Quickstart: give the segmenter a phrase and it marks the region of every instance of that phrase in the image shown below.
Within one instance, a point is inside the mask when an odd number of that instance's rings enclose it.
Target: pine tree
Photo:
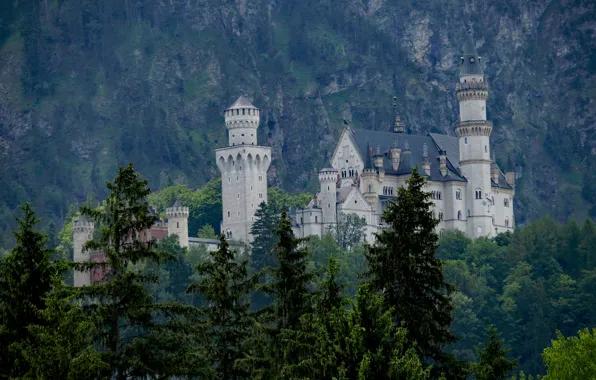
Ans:
[[[87,308],[98,321],[98,342],[101,346],[102,358],[109,365],[110,373],[104,374],[117,379],[139,376],[167,376],[188,374],[200,370],[201,366],[192,364],[191,359],[201,360],[200,355],[192,355],[194,337],[199,332],[185,322],[187,318],[191,318],[193,309],[175,302],[155,303],[147,287],[158,282],[158,275],[145,274],[133,269],[131,265],[146,262],[161,263],[177,259],[174,255],[157,250],[157,243],[155,239],[145,242],[138,239],[139,235],[153,225],[157,218],[149,213],[146,197],[150,192],[147,181],[141,179],[131,163],[128,167],[119,167],[115,181],[106,183],[111,194],[102,207],[93,209],[87,206],[81,208],[81,213],[91,218],[101,227],[99,239],[88,241],[83,249],[103,252],[106,259],[105,263],[92,262],[77,264],[78,270],[99,270],[104,272],[104,281],[80,288],[80,297],[88,303]]]
[[[452,307],[449,297],[454,288],[444,281],[441,261],[434,256],[438,245],[438,237],[434,230],[439,221],[433,218],[431,208],[430,193],[424,191],[425,179],[414,169],[406,187],[399,188],[396,201],[389,204],[383,215],[383,221],[389,226],[377,235],[377,244],[368,247],[365,254],[369,265],[368,275],[372,289],[383,294],[386,309],[393,308],[393,317],[395,325],[407,328],[407,342],[416,342],[420,357],[446,361],[442,348],[456,339],[449,330],[452,319],[451,315]]]
[[[27,362],[22,358],[21,349],[31,336],[27,326],[34,325],[43,325],[44,321],[39,312],[45,308],[44,299],[51,290],[53,285],[60,280],[57,266],[50,261],[53,251],[46,248],[47,236],[35,230],[35,225],[39,222],[29,204],[25,203],[21,208],[24,214],[24,218],[16,218],[20,228],[14,235],[16,242],[16,246],[7,257],[0,262],[0,378],[9,377],[18,378],[29,370]]]
[[[237,360],[243,356],[243,344],[247,339],[255,322],[250,313],[250,304],[248,300],[248,295],[255,282],[252,278],[248,278],[247,261],[237,262],[224,236],[221,235],[218,250],[210,253],[210,259],[198,265],[197,269],[202,278],[200,282],[190,286],[188,291],[200,293],[206,300],[207,304],[202,311],[207,320],[207,324],[210,331],[211,341],[209,350],[209,357],[218,379],[239,379],[245,375],[236,365]]]
[[[251,234],[253,238],[251,245],[251,257],[252,255],[251,265],[253,272],[256,273],[267,267],[274,267],[276,264],[275,258],[272,253],[273,248],[277,242],[278,237],[275,231],[278,226],[280,221],[277,208],[270,204],[262,202],[259,206],[255,214],[255,221],[251,228]]]
[[[511,360],[507,359],[508,350],[504,349],[504,340],[500,338],[500,334],[495,327],[491,325],[487,329],[488,340],[482,349],[477,350],[479,361],[472,365],[472,371],[477,380],[499,380],[506,379],[506,376],[515,369],[516,364],[516,360]]]

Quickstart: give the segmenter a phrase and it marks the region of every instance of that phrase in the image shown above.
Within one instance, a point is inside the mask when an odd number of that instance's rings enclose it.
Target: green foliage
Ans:
[[[487,330],[487,341],[484,346],[478,352],[479,362],[472,365],[472,372],[477,380],[504,380],[508,374],[512,372],[516,365],[516,361],[507,359],[508,350],[503,347],[504,342],[500,335],[494,326],[490,326]]]
[[[268,202],[279,214],[283,211],[287,211],[291,207],[298,208],[302,208],[306,206],[313,196],[307,193],[301,193],[294,195],[292,195],[279,188],[275,187],[269,187],[267,193],[268,191]]]
[[[438,237],[435,231],[438,221],[432,217],[430,194],[423,190],[425,179],[414,169],[406,187],[402,187],[398,190],[397,201],[390,204],[383,213],[383,221],[389,226],[377,235],[377,244],[368,247],[365,253],[369,266],[368,273],[372,289],[383,294],[383,298],[387,309],[393,308],[392,316],[395,324],[407,328],[407,342],[417,342],[416,349],[423,358],[429,357],[435,360],[445,362],[443,348],[456,339],[449,329],[452,319],[452,304],[449,296],[454,288],[444,281],[441,261],[434,256],[438,245]]]
[[[351,214],[347,214],[341,213],[336,224],[330,227],[329,231],[343,249],[349,249],[356,246],[364,240],[366,224],[366,220],[353,213]]]
[[[208,303],[201,310],[206,319],[211,338],[208,350],[209,359],[218,379],[235,379],[247,375],[237,367],[236,362],[243,357],[243,346],[253,327],[255,320],[250,316],[248,297],[249,292],[254,286],[254,279],[248,279],[247,261],[237,262],[223,234],[222,233],[217,251],[210,252],[211,259],[197,265],[197,271],[201,277],[201,281],[190,286],[187,291],[202,294]]]
[[[596,327],[590,331],[588,328],[578,331],[578,336],[566,338],[557,330],[557,338],[552,341],[552,346],[545,348],[543,355],[545,364],[547,368],[547,374],[546,379],[559,380],[590,379],[596,377]]]
[[[22,348],[31,338],[29,327],[35,325],[43,325],[44,321],[40,314],[45,305],[45,299],[55,283],[59,281],[59,267],[51,263],[53,252],[46,248],[47,236],[35,230],[35,226],[39,221],[28,202],[20,208],[24,214],[23,218],[16,218],[20,228],[14,235],[17,243],[8,256],[2,259],[0,265],[0,377],[6,377],[17,378],[23,376],[31,370],[28,361],[23,357]]]
[[[217,236],[213,227],[214,226],[212,226],[208,224],[204,224],[199,230],[197,234],[198,238],[216,239],[218,237]]]
[[[268,203],[262,202],[255,213],[255,220],[251,228],[251,234],[253,238],[251,245],[252,270],[256,273],[267,267],[274,267],[276,264],[275,257],[272,251],[278,240],[278,237],[275,231],[280,222],[279,209],[272,203]]]
[[[127,376],[146,376],[155,372],[167,375],[181,375],[200,372],[200,368],[189,364],[201,358],[192,353],[191,346],[179,346],[193,329],[190,325],[180,325],[182,315],[193,317],[192,309],[175,302],[155,302],[146,287],[158,282],[159,276],[132,269],[131,265],[144,262],[159,263],[177,259],[176,255],[157,250],[157,241],[141,242],[138,238],[143,231],[151,227],[157,219],[149,213],[146,197],[150,194],[146,180],[140,179],[132,164],[127,167],[119,167],[117,178],[107,184],[110,194],[103,208],[83,207],[80,212],[102,225],[99,238],[86,242],[83,250],[96,250],[104,253],[106,261],[81,263],[76,266],[78,270],[98,270],[104,273],[104,282],[80,288],[80,299],[88,303],[87,308],[98,324],[97,341],[100,345],[101,358],[109,365],[109,370],[102,375],[120,378]],[[169,316],[166,320],[155,319],[158,315]]]

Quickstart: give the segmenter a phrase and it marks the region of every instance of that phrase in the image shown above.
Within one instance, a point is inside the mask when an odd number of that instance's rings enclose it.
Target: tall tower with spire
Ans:
[[[492,131],[492,122],[487,120],[486,105],[488,94],[488,85],[484,76],[480,57],[476,50],[471,27],[469,27],[466,44],[460,62],[460,79],[456,86],[456,93],[459,104],[460,119],[456,127],[456,134],[459,139],[459,150],[460,154],[459,163],[461,173],[468,181],[466,200],[467,231],[470,236],[475,237],[492,235],[492,216],[490,212],[491,180],[491,166],[490,143],[489,139]]]
[[[271,160],[271,148],[257,145],[257,130],[260,119],[260,110],[250,103],[245,96],[241,95],[224,113],[226,127],[228,131],[228,147],[216,149],[216,156],[217,164],[222,176],[222,195],[223,217],[220,231],[225,234],[228,239],[245,242],[253,240],[250,232],[256,210],[261,202],[267,202],[267,173]]]

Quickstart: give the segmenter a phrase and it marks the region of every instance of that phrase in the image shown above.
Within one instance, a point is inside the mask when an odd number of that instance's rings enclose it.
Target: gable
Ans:
[[[362,171],[364,162],[357,145],[352,137],[351,131],[347,128],[343,130],[343,131],[337,144],[331,159],[331,165],[340,173],[344,170],[354,169],[360,174]]]
[[[361,193],[356,187],[352,187],[350,192],[347,195],[341,205],[341,210],[360,211],[371,211],[371,207],[365,199]]]

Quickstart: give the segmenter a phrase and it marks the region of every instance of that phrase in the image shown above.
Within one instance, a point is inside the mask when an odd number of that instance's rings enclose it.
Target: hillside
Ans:
[[[30,199],[41,217],[60,224],[71,203],[84,201],[90,192],[100,199],[106,195],[104,181],[114,176],[117,164],[132,161],[156,189],[170,182],[199,186],[218,175],[212,152],[226,141],[222,112],[243,90],[263,114],[259,140],[272,146],[274,157],[269,182],[290,191],[315,190],[314,174],[329,157],[342,128],[388,129],[393,118],[392,97],[397,95],[399,112],[411,131],[453,133],[458,110],[454,92],[459,54],[464,43],[467,23],[472,23],[491,89],[487,111],[495,126],[492,140],[498,163],[503,170],[514,170],[519,174],[515,207],[517,223],[524,223],[549,213],[559,220],[596,213],[596,3],[589,1],[495,1],[480,2],[436,0],[330,0],[306,1],[244,0],[96,1],[21,0],[0,2],[0,246],[10,244],[14,210],[20,202]]]

